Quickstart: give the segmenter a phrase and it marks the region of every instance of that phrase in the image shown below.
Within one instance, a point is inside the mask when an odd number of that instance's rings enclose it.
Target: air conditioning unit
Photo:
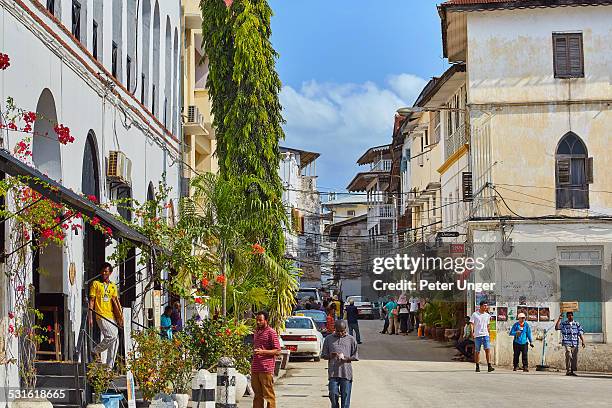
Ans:
[[[187,123],[192,124],[197,124],[203,126],[204,126],[204,120],[203,116],[200,112],[198,107],[194,105],[190,105],[188,108]]]
[[[121,184],[131,185],[131,169],[132,165],[131,161],[123,152],[119,151],[110,151],[109,154],[107,170],[107,178],[113,181],[123,183]]]

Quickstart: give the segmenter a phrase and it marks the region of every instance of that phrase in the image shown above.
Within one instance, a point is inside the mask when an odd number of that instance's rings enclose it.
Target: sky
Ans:
[[[355,162],[368,147],[391,143],[394,113],[400,107],[411,106],[423,87],[431,77],[440,75],[447,65],[443,58],[439,19],[435,0],[268,0],[275,14],[272,20],[272,44],[280,55],[276,67],[283,84],[280,98],[286,123],[284,127],[286,138],[282,146],[318,152],[322,155],[317,161],[318,186],[320,191],[343,191],[360,168]]]

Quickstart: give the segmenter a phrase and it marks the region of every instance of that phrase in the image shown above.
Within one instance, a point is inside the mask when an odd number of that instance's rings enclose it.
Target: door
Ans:
[[[583,265],[579,266],[560,266],[560,273],[561,301],[579,301],[579,310],[574,313],[574,319],[580,323],[586,333],[602,333],[601,272],[601,266],[592,266]]]

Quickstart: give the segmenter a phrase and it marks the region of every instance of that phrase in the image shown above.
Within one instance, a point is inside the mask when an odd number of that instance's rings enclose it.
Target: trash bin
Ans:
[[[101,400],[105,408],[120,408],[119,401],[120,401],[125,397],[121,394],[102,394],[101,396]]]

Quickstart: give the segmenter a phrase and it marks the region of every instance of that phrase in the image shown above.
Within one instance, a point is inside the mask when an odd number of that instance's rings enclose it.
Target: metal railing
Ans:
[[[368,217],[385,218],[395,218],[395,206],[392,204],[375,204],[370,206],[368,210]]]
[[[454,153],[462,146],[467,143],[467,137],[465,124],[462,124],[452,133],[445,138],[445,160],[447,159]]]

